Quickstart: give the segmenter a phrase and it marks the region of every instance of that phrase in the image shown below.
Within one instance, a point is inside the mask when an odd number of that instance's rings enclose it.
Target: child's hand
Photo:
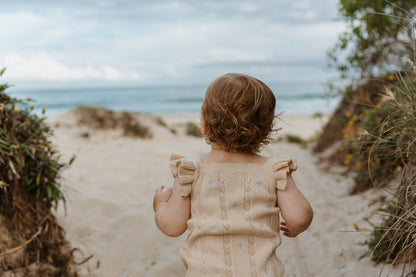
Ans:
[[[288,237],[296,237],[298,234],[291,233],[287,227],[286,222],[281,222],[280,229],[282,232],[283,230],[283,235],[287,236]]]
[[[155,194],[153,200],[153,208],[156,213],[158,206],[164,202],[168,202],[172,194],[172,188],[168,188],[165,192],[164,190],[163,192],[164,186],[160,186],[155,192]]]

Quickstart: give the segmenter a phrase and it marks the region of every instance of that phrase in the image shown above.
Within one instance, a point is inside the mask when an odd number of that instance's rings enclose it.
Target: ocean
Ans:
[[[50,88],[20,89],[17,87],[10,87],[5,91],[10,95],[17,98],[24,99],[30,98],[35,100],[36,105],[35,112],[40,113],[43,107],[46,107],[46,115],[51,115],[63,113],[82,105],[103,107],[117,111],[129,111],[150,114],[185,113],[199,113],[206,87],[197,85],[187,86],[145,86],[123,87]],[[282,113],[288,115],[308,115],[318,113],[328,113],[332,112],[340,99],[326,97],[324,87],[318,83],[304,82],[282,83],[268,84],[275,94],[277,101],[277,113]]]

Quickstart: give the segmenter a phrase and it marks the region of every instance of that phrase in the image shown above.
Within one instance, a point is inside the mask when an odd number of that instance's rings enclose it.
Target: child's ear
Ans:
[[[202,117],[201,116],[201,121],[202,131],[203,135],[205,135],[209,132],[209,128],[206,123],[205,119]]]

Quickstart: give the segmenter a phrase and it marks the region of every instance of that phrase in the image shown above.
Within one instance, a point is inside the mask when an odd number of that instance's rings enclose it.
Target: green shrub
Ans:
[[[308,143],[308,142],[299,136],[290,134],[287,134],[286,137],[289,142],[299,144],[301,147],[306,148]]]
[[[101,129],[108,129],[115,128],[118,124],[117,120],[116,113],[110,110],[103,108],[99,107],[87,106],[79,106],[76,110],[78,117],[78,123],[92,128]]]
[[[186,134],[192,136],[198,137],[202,137],[202,135],[200,127],[196,124],[192,122],[188,122],[186,125]]]
[[[371,129],[368,134],[370,141],[363,148],[368,154],[368,160],[373,163],[369,165],[371,179],[384,178],[388,180],[400,173],[401,183],[395,192],[393,199],[386,204],[384,209],[379,212],[384,216],[383,223],[375,227],[372,237],[367,243],[371,250],[373,259],[378,262],[403,263],[410,266],[412,271],[416,270],[416,139],[416,85],[413,78],[398,74],[399,83],[392,90],[388,89],[377,108],[377,110],[369,114],[364,126]],[[377,168],[378,176],[371,174],[373,167]],[[416,69],[414,71],[416,77]]]
[[[135,113],[127,112],[123,112],[119,113],[100,107],[83,106],[79,106],[75,111],[78,117],[78,123],[82,125],[97,129],[107,129],[122,128],[124,136],[130,136],[144,138],[151,138],[152,134],[149,127],[143,125],[140,121]]]
[[[56,208],[59,202],[65,203],[65,198],[60,185],[60,171],[70,164],[72,160],[68,163],[62,162],[59,155],[52,145],[49,138],[53,132],[44,122],[45,118],[32,113],[33,105],[29,102],[12,98],[5,93],[7,85],[3,84],[0,88],[0,226],[2,230],[2,239],[0,243],[0,272],[6,274],[17,274],[21,276],[77,276],[73,256],[73,252],[65,238],[65,231],[60,227],[51,211],[52,206]]]
[[[351,98],[355,91],[352,86],[348,86],[343,93],[343,97],[341,101],[338,105],[335,111],[326,124],[323,129],[321,134],[318,138],[315,146],[314,147],[314,152],[322,152],[336,142],[343,139],[343,135],[342,131],[347,124],[349,119],[348,118],[349,110],[352,110],[351,103]]]
[[[378,212],[383,218],[382,222],[377,226],[373,226],[374,230],[370,239],[366,242],[371,252],[372,259],[377,262],[389,262],[395,264],[402,263],[409,266],[408,270],[416,272],[416,163],[409,163],[405,168],[400,186],[397,190],[392,200],[385,204],[385,207]]]
[[[141,124],[139,120],[130,113],[126,112],[123,112],[121,116],[121,123],[123,130],[123,134],[126,136],[130,136],[144,138],[151,138],[152,136],[149,127],[147,127]]]

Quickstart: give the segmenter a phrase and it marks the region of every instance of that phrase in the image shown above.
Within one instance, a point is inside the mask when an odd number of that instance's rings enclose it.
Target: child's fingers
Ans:
[[[280,230],[284,232],[289,232],[289,229],[286,227],[280,227]]]
[[[161,201],[167,201],[171,198],[173,190],[171,189],[173,188],[168,188],[164,191],[162,191],[162,188],[158,188],[158,190],[156,192],[155,196],[157,196],[158,200]]]
[[[297,234],[293,234],[289,232],[285,232],[282,234],[288,237],[291,237],[292,238],[297,236]]]
[[[164,185],[162,185],[158,187],[155,192],[157,193],[161,193],[163,191],[164,187]]]
[[[282,234],[288,237],[296,237],[297,235],[298,234],[291,233],[287,226],[288,225],[284,222],[281,222],[280,230],[284,233]]]
[[[296,237],[297,235],[298,234],[291,233],[289,229],[285,226],[281,226],[280,229],[283,233],[283,235],[287,236],[288,237]]]

